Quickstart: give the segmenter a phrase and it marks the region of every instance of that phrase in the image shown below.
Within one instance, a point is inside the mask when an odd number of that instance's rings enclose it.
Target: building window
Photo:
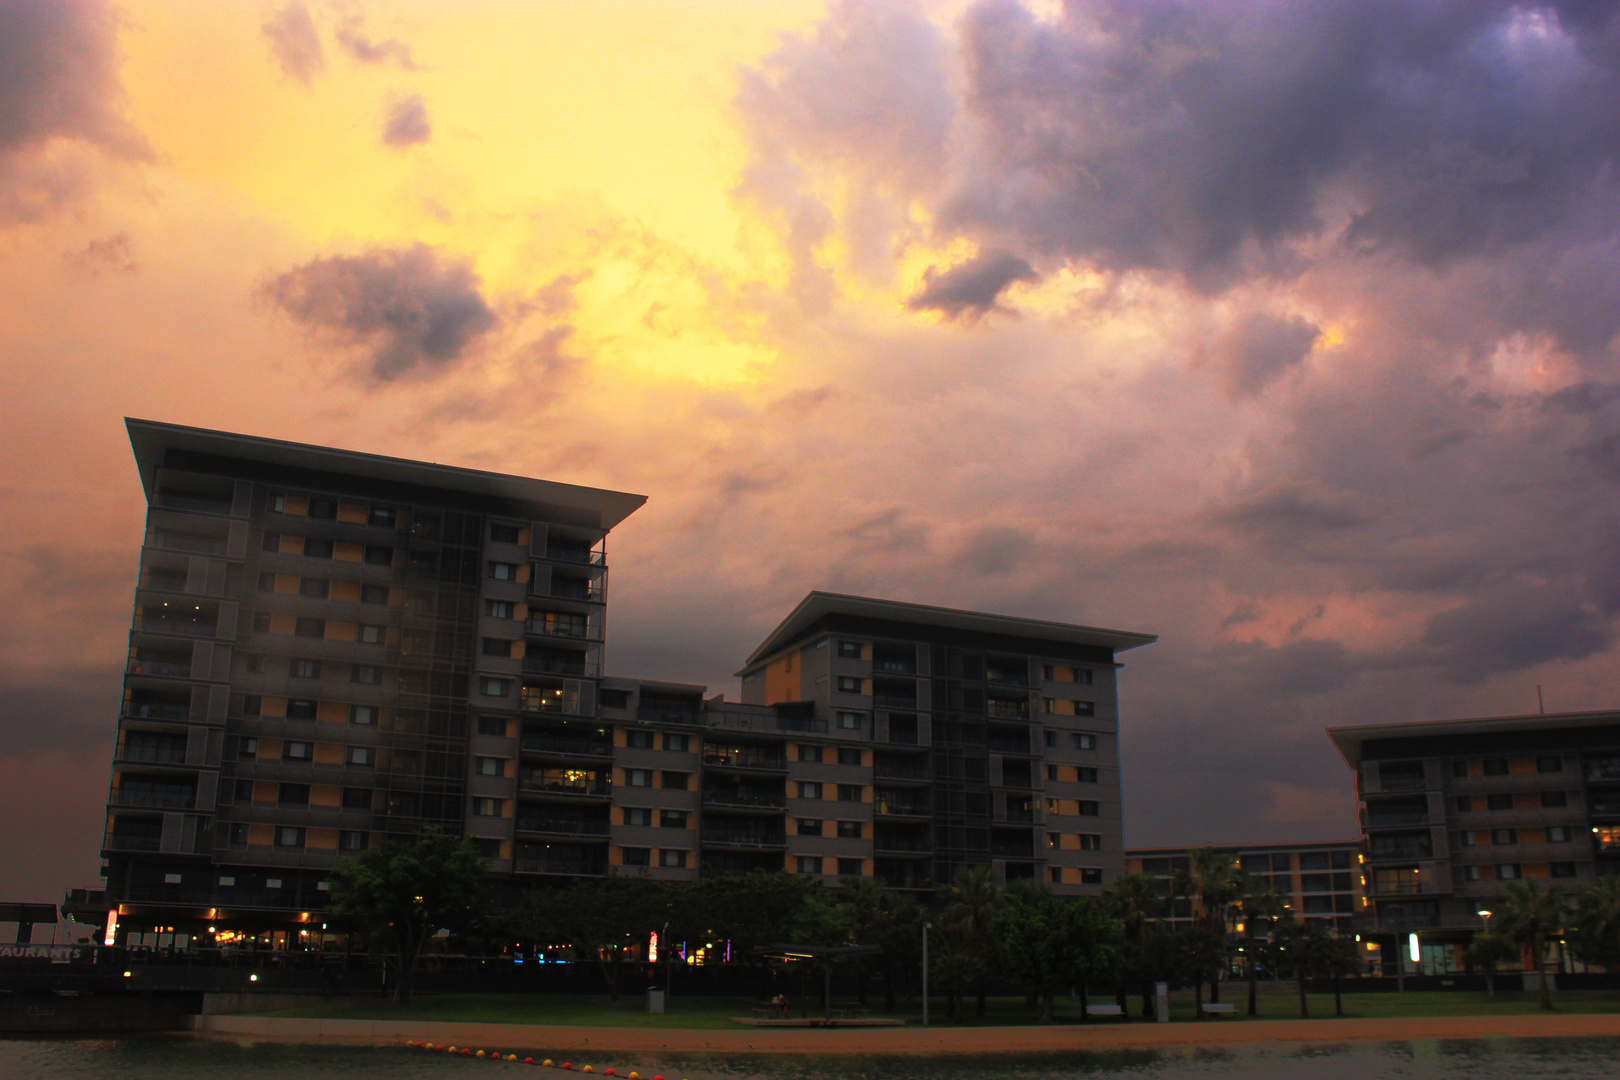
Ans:
[[[396,520],[396,513],[393,508],[382,506],[371,506],[369,513],[368,523],[374,527],[394,527]]]
[[[1472,805],[1473,801],[1472,796],[1466,795],[1462,795],[1455,798],[1455,809],[1459,812],[1471,812],[1473,807]]]
[[[628,866],[645,867],[650,865],[650,849],[642,847],[624,847],[622,851],[621,865]]]
[[[666,789],[683,790],[688,790],[690,773],[665,770],[662,774],[662,787]]]
[[[861,659],[862,650],[861,643],[854,641],[839,641],[837,645],[837,654],[840,658],[853,659]]]
[[[267,501],[267,511],[273,513],[285,513],[285,494],[277,492],[269,495]]]
[[[257,582],[258,591],[263,592],[274,592],[276,585],[276,574],[273,572],[263,572],[258,575]]]
[[[1542,808],[1562,808],[1568,805],[1567,791],[1545,791],[1540,794]]]
[[[1078,782],[1087,783],[1098,783],[1098,768],[1081,766],[1076,769],[1077,778]]]
[[[862,823],[858,821],[838,821],[837,826],[837,837],[841,839],[862,839]]]
[[[1520,864],[1498,864],[1496,868],[1498,880],[1515,880],[1522,877]]]
[[[1080,750],[1095,751],[1097,748],[1097,738],[1095,734],[1087,733],[1074,733],[1074,740],[1075,748]]]
[[[510,680],[498,678],[481,677],[480,681],[480,693],[485,696],[498,697],[507,697],[509,690]]]
[[[1053,866],[1049,868],[1049,876],[1051,884],[1062,884],[1062,868]]]
[[[1094,681],[1094,669],[1075,668],[1073,673],[1075,682],[1085,685],[1092,685]]]
[[[797,835],[804,836],[821,836],[823,832],[823,822],[819,819],[797,819]]]
[[[623,810],[623,824],[627,826],[652,826],[652,812],[649,808],[628,807]]]
[[[1536,758],[1537,773],[1558,773],[1563,771],[1562,759],[1560,755],[1543,755]]]
[[[266,878],[266,889],[281,889],[283,886],[283,879],[274,877]]]
[[[1043,735],[1044,745],[1048,748],[1056,748],[1057,742],[1057,732],[1053,730],[1044,730]]]
[[[320,663],[314,660],[304,659],[292,659],[289,664],[289,673],[293,678],[314,679],[320,678]]]
[[[689,744],[689,736],[682,733],[665,733],[663,739],[663,747],[665,751],[687,752]]]
[[[472,812],[474,816],[489,817],[502,817],[501,799],[486,797],[474,797],[472,801]]]
[[[1081,717],[1091,717],[1095,716],[1095,703],[1087,701],[1074,701],[1074,715]]]
[[[304,597],[324,599],[329,596],[330,584],[328,579],[304,578],[300,580],[299,594]]]
[[[263,551],[275,553],[279,551],[280,543],[280,533],[272,531],[266,531],[263,536],[261,546]]]
[[[1081,884],[1088,885],[1100,885],[1103,881],[1103,872],[1101,868],[1087,867],[1080,869],[1080,876]]]
[[[1054,764],[1046,764],[1045,769],[1046,779],[1049,781],[1058,781],[1058,766]]]
[[[660,866],[667,868],[686,868],[688,852],[683,849],[660,849]]]
[[[496,757],[476,757],[475,762],[476,772],[480,775],[487,776],[504,777],[505,773],[504,765],[506,760]]]
[[[366,850],[368,846],[368,835],[365,831],[351,830],[344,830],[339,832],[339,850],[353,852]]]
[[[282,826],[275,829],[275,846],[286,848],[301,848],[305,846],[305,830],[300,827],[294,827]],[[279,883],[273,887],[279,887]]]
[[[389,596],[388,586],[373,584],[366,584],[361,586],[361,602],[369,604],[387,604]]]
[[[1577,875],[1575,862],[1560,861],[1549,863],[1549,875],[1553,878],[1562,879],[1575,878]]]
[[[488,576],[494,580],[513,581],[517,579],[518,564],[492,561],[488,565]]]
[[[486,637],[482,639],[482,655],[489,657],[511,658],[514,642],[504,639]]]
[[[352,682],[364,685],[379,685],[381,681],[381,669],[374,665],[355,664],[352,669]]]
[[[837,715],[837,724],[839,729],[849,731],[861,730],[863,726],[863,714],[857,712],[839,711]]]
[[[374,752],[371,747],[347,747],[346,756],[346,764],[353,766],[370,766],[374,764]]]
[[[798,750],[798,758],[799,762],[819,763],[823,762],[823,747],[815,745],[799,745]]]
[[[350,707],[350,721],[355,724],[366,725],[374,725],[377,721],[377,708],[373,706],[354,705]]]
[[[1096,851],[1102,849],[1102,836],[1099,834],[1079,834],[1079,845],[1081,850],[1089,850]]]
[[[259,674],[264,674],[267,670],[266,657],[260,654],[250,654],[245,657],[245,668],[248,673]]]
[[[325,638],[325,620],[313,618],[301,617],[296,620],[295,627],[296,636],[307,638]]]
[[[1101,812],[1098,801],[1084,800],[1078,800],[1078,814],[1081,816],[1099,816]]]
[[[802,799],[811,799],[818,800],[822,798],[822,784],[818,782],[800,781],[798,785],[798,797]]]
[[[625,769],[624,772],[626,785],[633,787],[652,787],[652,771],[645,769]]]
[[[1508,758],[1494,757],[1496,758],[1484,758],[1483,763],[1483,772],[1485,776],[1507,776],[1510,771]]]
[[[498,619],[509,620],[514,617],[515,609],[514,603],[507,601],[487,599],[484,606],[486,616]]]
[[[307,515],[311,518],[323,520],[336,520],[337,504],[335,500],[328,498],[313,497],[308,500],[307,509]]]
[[[854,802],[860,802],[862,798],[863,785],[853,784],[838,784],[836,793],[837,801]]]
[[[361,624],[357,628],[357,642],[364,644],[385,644],[385,631],[383,627],[378,625]]]
[[[230,827],[230,843],[234,845],[246,845],[249,841],[249,826],[245,823],[233,823]]]
[[[847,766],[862,766],[862,749],[855,747],[839,747],[837,751],[837,764]]]
[[[687,825],[688,815],[686,811],[664,810],[660,812],[659,827],[685,829]]]
[[[364,550],[364,561],[367,565],[382,566],[391,566],[393,562],[393,550],[390,546],[367,545]]]
[[[514,524],[500,523],[492,523],[490,527],[490,539],[495,542],[508,543],[519,543],[520,527]]]
[[[272,616],[270,612],[254,612],[252,623],[253,630],[258,633],[269,633],[272,629]]]
[[[604,707],[611,708],[628,708],[631,695],[629,691],[613,689],[602,689],[599,693],[600,704]]]
[[[653,732],[645,730],[631,730],[626,732],[626,744],[627,748],[644,749],[652,749],[654,744]]]
[[[372,793],[370,788],[343,788],[341,797],[343,809],[370,809],[372,805]]]
[[[1452,762],[1452,776],[1459,779],[1468,777],[1468,764],[1466,760],[1457,760]]]
[[[489,736],[504,737],[506,733],[506,720],[501,716],[478,716],[477,725],[478,734],[482,736]]]
[[[1487,810],[1492,811],[1513,810],[1513,794],[1491,794],[1486,796]]]
[[[1546,843],[1561,843],[1570,842],[1572,838],[1572,829],[1567,826],[1551,826],[1546,829]]]
[[[313,743],[297,741],[288,741],[283,743],[283,759],[293,761],[311,761],[313,754]]]
[[[1055,681],[1055,669],[1054,665],[1048,664],[1043,664],[1041,669],[1042,673],[1042,679],[1045,681]]]
[[[863,869],[863,860],[859,858],[837,858],[837,872],[839,877],[858,877],[862,875]]]
[[[1048,848],[1056,849],[1061,847],[1061,834],[1054,832],[1047,832],[1047,840]]]
[[[286,706],[285,718],[289,719],[306,720],[313,720],[317,718],[318,702],[312,699],[288,699]]]
[[[861,677],[845,676],[838,676],[836,680],[836,687],[839,692],[859,694],[862,689],[862,681]]]
[[[235,785],[235,801],[243,803],[252,803],[254,799],[254,782],[250,780],[236,780]]]
[[[1470,830],[1457,833],[1457,841],[1459,847],[1472,847],[1476,845],[1476,839],[1473,831]]]
[[[799,856],[796,860],[796,871],[802,875],[820,875],[822,871],[822,858],[818,856]]]
[[[309,558],[317,558],[328,559],[332,557],[334,546],[332,540],[312,537],[305,537],[303,555]]]
[[[278,805],[309,805],[309,785],[305,784],[281,783],[278,787],[277,801]]]
[[[245,758],[254,758],[258,756],[259,740],[255,737],[248,737],[240,740],[239,745],[239,756]]]

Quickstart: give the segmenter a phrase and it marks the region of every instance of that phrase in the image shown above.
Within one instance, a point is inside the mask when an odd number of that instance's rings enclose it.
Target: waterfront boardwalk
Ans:
[[[434,1021],[341,1020],[230,1015],[192,1017],[197,1034],[284,1041],[387,1045],[413,1040],[550,1058],[566,1051],[588,1062],[588,1053],[636,1055],[663,1053],[921,1055],[1029,1053],[1248,1043],[1447,1039],[1620,1036],[1620,1014],[1548,1014],[1506,1016],[1225,1021],[992,1027],[812,1028],[728,1030],[524,1025]]]

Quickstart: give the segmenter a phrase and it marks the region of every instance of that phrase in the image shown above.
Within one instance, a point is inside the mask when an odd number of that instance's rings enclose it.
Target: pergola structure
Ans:
[[[753,955],[790,962],[798,960],[813,960],[822,962],[824,974],[823,1020],[831,1020],[831,975],[834,962],[845,958],[880,954],[883,947],[875,945],[816,946],[782,943],[771,943],[754,947]]]

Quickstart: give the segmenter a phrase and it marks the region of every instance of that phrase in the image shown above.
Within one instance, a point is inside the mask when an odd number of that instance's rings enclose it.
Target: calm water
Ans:
[[[1314,1080],[1414,1080],[1620,1078],[1620,1038],[1578,1039],[1421,1040],[1408,1042],[1278,1045],[1066,1054],[930,1058],[707,1057],[666,1055],[658,1060],[577,1055],[574,1060],[621,1068],[652,1066],[675,1080],[1055,1080],[1088,1078]],[[439,1080],[499,1076],[525,1080],[560,1077],[556,1071],[407,1050],[220,1042],[158,1036],[95,1039],[0,1039],[0,1077],[4,1080],[326,1080]]]

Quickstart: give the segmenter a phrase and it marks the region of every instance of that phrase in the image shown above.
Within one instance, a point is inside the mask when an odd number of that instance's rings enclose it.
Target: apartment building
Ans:
[[[607,586],[605,535],[646,500],[642,496],[132,419],[126,423],[148,505],[103,843],[109,906],[129,925],[198,921],[274,925],[307,921],[324,905],[328,871],[338,858],[428,825],[476,837],[495,874],[510,874],[525,856],[514,848],[521,742],[537,719],[596,716]]]
[[[287,937],[318,921],[336,860],[428,825],[476,839],[500,895],[586,876],[631,872],[670,880],[763,868],[823,877],[874,876],[895,887],[928,891],[964,864],[992,864],[1007,878],[1039,876],[1070,895],[1094,892],[1122,870],[1116,654],[1155,641],[1150,635],[812,592],[744,662],[742,702],[728,702],[701,686],[608,676],[605,667],[608,533],[644,502],[643,496],[130,419],[128,431],[149,505],[103,842],[109,908],[126,933],[193,933],[205,924]]]
[[[1356,916],[1367,909],[1361,882],[1361,845],[1359,840],[1284,844],[1214,845],[1215,852],[1234,857],[1260,889],[1281,895],[1294,917],[1328,920],[1340,933],[1354,933]],[[1189,868],[1191,848],[1135,848],[1126,851],[1127,872],[1151,874],[1162,879],[1168,894],[1175,873]],[[1171,920],[1191,922],[1197,902],[1185,898],[1176,901]]]
[[[1620,712],[1588,712],[1330,728],[1328,733],[1355,775],[1360,805],[1367,894],[1371,908],[1369,933],[1388,948],[1397,943],[1427,971],[1454,971],[1458,949],[1485,924],[1484,912],[1500,909],[1506,882],[1527,878],[1549,879],[1574,893],[1600,875],[1620,872]]]

